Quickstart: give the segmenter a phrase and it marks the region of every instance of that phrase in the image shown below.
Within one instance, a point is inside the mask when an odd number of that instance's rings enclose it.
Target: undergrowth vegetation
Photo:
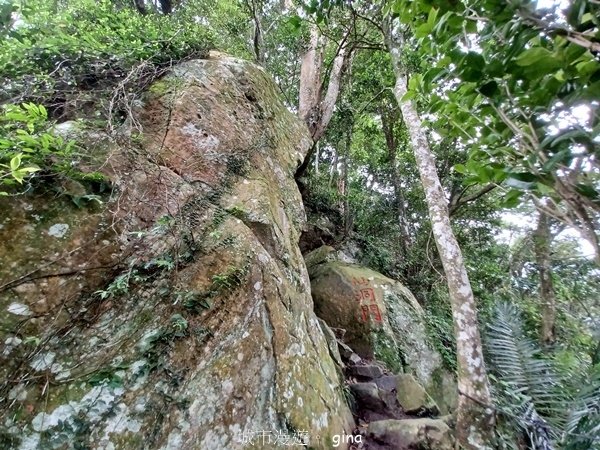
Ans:
[[[213,44],[211,32],[194,21],[184,20],[185,14],[140,14],[137,10],[105,0],[73,0],[58,2],[50,0],[27,0],[4,3],[0,22],[0,104],[4,106],[0,118],[2,125],[0,147],[0,179],[7,192],[21,192],[23,183],[51,174],[75,178],[77,171],[70,168],[74,158],[75,142],[67,142],[53,132],[53,123],[84,117],[94,128],[110,132],[129,118],[136,101],[152,82],[164,74],[176,63],[186,58],[205,57]]]
[[[76,0],[68,1],[58,7],[54,1],[37,0],[14,3],[13,22],[0,43],[0,84],[0,102],[18,104],[26,101],[44,104],[48,109],[52,118],[59,119],[70,118],[83,106],[91,107],[93,115],[104,116],[116,94],[122,96],[121,101],[130,100],[172,64],[184,58],[205,56],[212,45],[210,34],[204,27],[191,22],[181,23],[178,15],[140,14],[132,8],[115,6],[111,1]],[[125,105],[112,105],[115,113]],[[118,85],[123,92],[117,94],[115,90]]]
[[[4,188],[8,189],[23,184],[25,179],[35,174],[40,178],[57,176],[65,176],[75,178],[85,178],[90,176],[76,170],[77,156],[75,142],[66,140],[52,132],[52,123],[48,120],[47,111],[44,106],[31,103],[25,103],[21,105],[6,105],[0,113],[0,195],[8,195]]]
[[[493,374],[497,408],[500,418],[500,436],[508,434],[510,429],[521,429],[527,437],[534,448],[552,448],[556,445],[563,449],[582,450],[597,448],[597,437],[600,432],[600,369],[581,358],[577,363],[562,364],[550,355],[544,353],[538,344],[526,335],[526,330],[519,308],[507,303],[500,303],[496,306],[494,316],[487,329],[487,348]],[[518,448],[508,439],[504,444],[511,448]]]

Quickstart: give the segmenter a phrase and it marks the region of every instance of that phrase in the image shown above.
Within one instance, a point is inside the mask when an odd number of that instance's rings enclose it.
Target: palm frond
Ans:
[[[600,366],[596,366],[590,372],[579,384],[580,388],[575,399],[569,409],[563,439],[565,449],[572,450],[577,450],[600,449]]]
[[[552,441],[558,440],[564,421],[564,412],[565,396],[560,379],[553,369],[552,362],[542,357],[540,348],[524,334],[524,327],[519,310],[511,304],[501,303],[497,305],[494,319],[488,326],[486,337],[486,349],[491,363],[490,367],[499,381],[496,385],[497,395],[504,397],[503,403],[511,409],[505,412],[527,433],[532,449],[553,449]]]
[[[547,420],[549,419],[555,425],[560,425],[556,421],[562,419],[566,395],[561,378],[556,372],[551,361],[543,357],[539,346],[524,334],[524,328],[520,312],[515,306],[506,303],[502,303],[497,306],[494,320],[488,327],[486,347],[494,370],[499,378],[514,390],[531,399],[538,413]]]

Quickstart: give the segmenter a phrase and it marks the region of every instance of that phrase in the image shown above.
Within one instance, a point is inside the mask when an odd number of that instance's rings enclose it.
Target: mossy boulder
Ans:
[[[423,309],[409,290],[402,284],[368,268],[340,261],[332,247],[322,247],[306,255],[316,313],[331,327],[345,329],[344,342],[363,358],[373,358],[384,362],[390,370],[396,373],[406,372],[412,374],[431,396],[444,414],[454,408],[456,399],[456,386],[453,375],[444,368],[441,356],[429,340]]]
[[[273,82],[257,65],[214,53],[208,59],[188,61],[151,87],[117,139],[95,139],[88,149],[103,157],[93,169],[102,171],[112,189],[102,199],[104,204],[84,209],[47,191],[1,201],[0,306],[3,310],[2,332],[0,447],[4,448],[195,449],[288,448],[276,433],[303,438],[314,449],[329,449],[334,435],[351,433],[354,423],[344,397],[340,375],[319,321],[314,313],[307,270],[297,243],[306,217],[293,174],[312,142],[305,126],[283,106]]]
[[[434,416],[439,414],[439,409],[435,402],[426,391],[415,379],[411,374],[406,373],[396,375],[396,396],[401,407],[407,414],[418,415],[432,415]]]

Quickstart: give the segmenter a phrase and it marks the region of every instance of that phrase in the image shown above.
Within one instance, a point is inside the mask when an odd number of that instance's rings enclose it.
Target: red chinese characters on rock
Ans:
[[[382,322],[381,314],[379,308],[377,304],[372,304],[368,305],[361,305],[361,322],[368,322],[369,317],[372,317],[375,322]]]
[[[376,299],[375,293],[372,287],[370,287],[370,281],[364,277],[356,278],[358,277],[353,277],[351,281],[354,288],[355,299],[359,304],[359,320],[362,322],[366,322],[371,318],[378,323],[382,322],[382,316],[378,305]]]

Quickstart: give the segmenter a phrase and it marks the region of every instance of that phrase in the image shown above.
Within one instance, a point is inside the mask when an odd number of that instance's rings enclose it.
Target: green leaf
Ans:
[[[519,190],[512,189],[505,195],[502,202],[502,206],[506,208],[513,208],[519,205],[521,201],[521,198],[523,194],[523,192]]]
[[[457,164],[453,166],[454,171],[461,174],[467,174],[468,172],[468,171],[464,164]]]
[[[413,100],[416,96],[416,92],[412,90],[410,90],[406,92],[406,94],[402,97],[401,101],[403,102]]]
[[[432,27],[427,23],[425,23],[420,25],[416,28],[414,33],[415,37],[419,39],[422,38],[429,36],[432,30]]]
[[[432,31],[434,27],[436,22],[439,10],[435,8],[431,8],[428,15],[427,24],[430,28]]]
[[[19,168],[21,169],[11,171],[11,175],[18,183],[22,184],[26,176],[30,174],[39,170],[38,168],[32,167],[26,167],[22,168]]]
[[[15,155],[10,161],[10,170],[14,172],[15,171],[18,169],[21,163],[22,155],[20,152],[19,154]]]
[[[483,76],[483,71],[485,67],[485,61],[483,57],[480,53],[472,52],[468,52],[460,62],[459,73],[460,77],[465,81],[470,82],[475,82],[480,81]]]
[[[409,90],[416,91],[420,90],[421,87],[423,82],[423,78],[421,74],[414,74],[409,80],[408,86]]]
[[[302,19],[298,16],[297,15],[293,16],[288,19],[288,23],[295,29],[299,29],[300,28],[302,23]]]
[[[554,155],[544,164],[543,169],[546,171],[550,171],[556,169],[560,165],[568,166],[571,162],[573,158],[572,150],[568,148],[562,150],[558,152]]]
[[[538,68],[542,67],[547,70],[551,68],[558,68],[561,66],[561,62],[548,50],[542,47],[533,47],[522,52],[515,60],[516,64],[522,67],[535,66]]]
[[[576,187],[577,192],[586,197],[594,201],[598,201],[600,197],[598,192],[593,186],[589,184],[579,183]]]
[[[576,68],[580,76],[584,76],[586,77],[591,75],[596,72],[600,68],[600,64],[594,60],[589,61],[583,61],[576,64]]]
[[[524,191],[533,189],[535,187],[535,183],[521,181],[514,178],[507,178],[505,181],[506,186]]]
[[[551,187],[543,183],[538,182],[537,184],[536,182],[536,188],[538,192],[544,196],[546,196],[550,195],[554,193],[554,189]]]

